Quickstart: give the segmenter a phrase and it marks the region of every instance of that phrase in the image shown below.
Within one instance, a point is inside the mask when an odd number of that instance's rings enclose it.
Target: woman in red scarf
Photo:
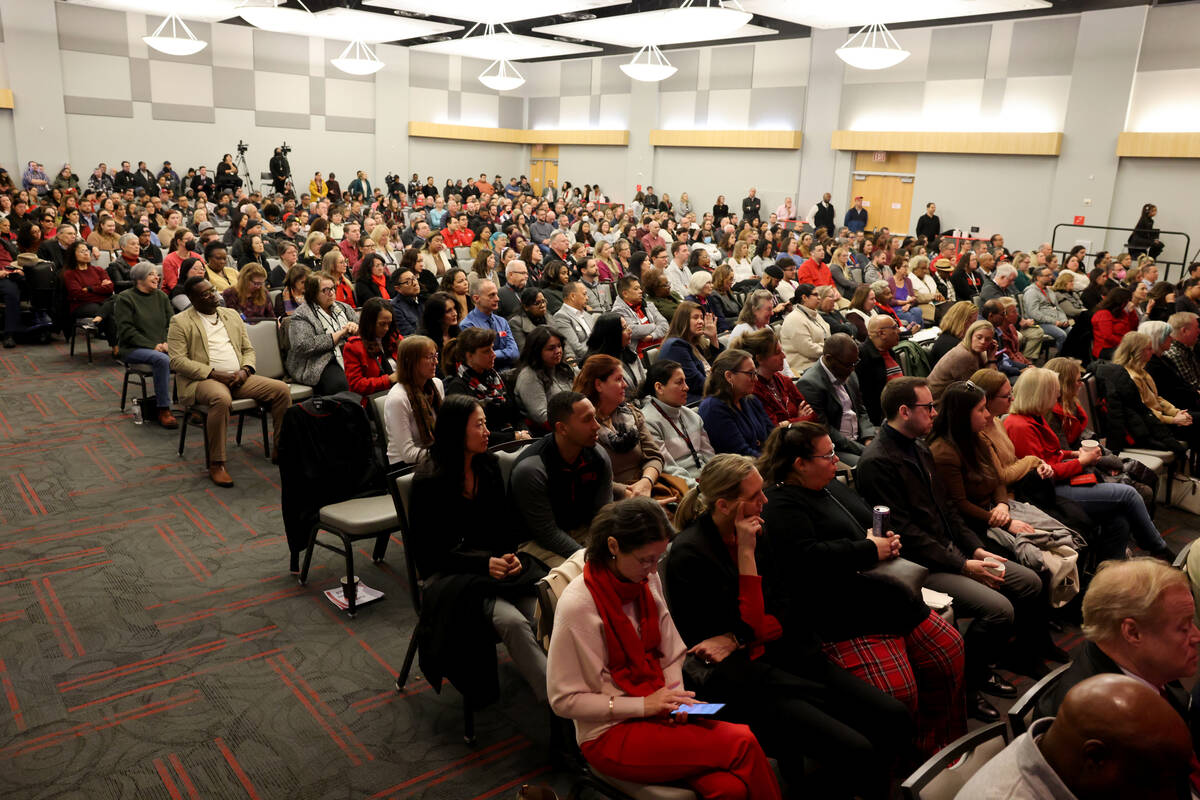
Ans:
[[[583,757],[599,772],[613,778],[647,784],[684,782],[705,800],[774,800],[782,796],[766,758],[753,733],[747,726],[700,718],[687,719],[685,711],[695,701],[692,692],[682,690],[682,666],[686,649],[667,609],[656,567],[667,548],[670,526],[660,506],[648,498],[632,498],[603,508],[592,524],[584,574],[566,588],[557,606],[547,668],[550,704],[557,715],[574,720]]]

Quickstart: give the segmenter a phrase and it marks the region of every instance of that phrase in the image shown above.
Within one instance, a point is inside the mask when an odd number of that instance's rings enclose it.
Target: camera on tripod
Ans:
[[[293,148],[287,145],[285,140],[280,147],[280,151],[282,155],[286,157],[292,150]]]
[[[237,146],[237,152],[239,155],[243,155],[249,150],[249,146],[239,139]]]

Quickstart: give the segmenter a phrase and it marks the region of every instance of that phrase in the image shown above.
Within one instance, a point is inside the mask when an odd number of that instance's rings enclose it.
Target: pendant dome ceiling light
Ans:
[[[339,56],[331,60],[331,64],[346,73],[356,75],[370,75],[383,68],[384,64],[363,40],[356,40],[349,43]]]
[[[478,40],[490,40],[489,44],[494,48],[501,48],[494,55],[498,55],[477,78],[482,84],[496,91],[512,91],[525,83],[525,79],[506,56],[508,48],[503,46],[506,38],[514,36],[509,28],[503,23],[498,24],[503,33],[497,33],[496,24],[490,22],[486,23],[476,23],[462,38],[467,39],[482,24],[485,30]]]
[[[883,23],[874,23],[864,27],[848,39],[846,43],[835,51],[836,55],[846,63],[859,69],[870,70],[886,69],[899,64],[910,56],[910,52],[902,48]]]
[[[169,55],[182,56],[191,55],[200,51],[207,46],[207,42],[198,40],[178,14],[172,13],[165,18],[152,34],[142,37],[143,41],[150,47],[158,51]],[[171,32],[166,32],[169,23]]]
[[[672,41],[685,42],[721,39],[734,33],[750,22],[753,15],[743,9],[738,0],[684,0],[681,7],[661,11],[661,19],[655,23],[663,25],[671,31]]]
[[[665,79],[677,72],[677,68],[671,65],[657,45],[649,44],[641,48],[630,63],[620,65],[620,69],[632,79],[644,82],[657,82]]]

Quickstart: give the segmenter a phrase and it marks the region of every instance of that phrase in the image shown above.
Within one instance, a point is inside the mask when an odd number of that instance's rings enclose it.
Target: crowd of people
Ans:
[[[765,215],[753,188],[735,214],[720,196],[710,210],[647,188],[627,206],[611,203],[598,186],[532,188],[526,179],[409,180],[389,175],[380,189],[361,171],[345,192],[318,172],[303,195],[251,192],[203,169],[129,180],[127,162],[113,179],[101,164],[84,185],[66,165],[55,180],[0,186],[0,282],[7,308],[6,347],[24,326],[68,336],[104,336],[123,363],[149,365],[156,391],[149,419],[173,428],[172,379],[181,404],[207,406],[208,474],[217,486],[234,485],[224,463],[225,428],[234,399],[251,398],[273,415],[275,446],[296,385],[320,395],[384,396],[387,468],[415,468],[413,553],[419,572],[449,582],[422,611],[436,616],[472,597],[472,623],[494,628],[537,698],[574,723],[584,758],[603,774],[646,783],[684,781],[706,798],[782,796],[765,756],[774,757],[787,784],[822,797],[886,798],[898,776],[964,732],[967,718],[997,720],[993,698],[1016,695],[1001,669],[1037,678],[1068,657],[1051,639],[1052,615],[1070,612],[1084,591],[1175,558],[1153,520],[1154,490],[1122,450],[1168,450],[1185,471],[1200,433],[1191,416],[1200,405],[1200,263],[1175,284],[1160,280],[1151,242],[1123,254],[1008,250],[1000,233],[985,241],[944,237],[931,203],[912,237],[870,228],[859,199],[838,227],[828,193],[801,219],[789,202]],[[563,594],[548,655],[533,635],[534,583],[548,571],[583,558],[582,575]],[[277,324],[289,383],[258,375],[247,324]],[[922,587],[946,594],[969,624],[962,635],[926,605]],[[1097,380],[1104,413],[1090,420],[1079,397],[1085,367]],[[489,446],[527,439],[506,482]],[[727,704],[720,721],[684,718],[695,698]],[[1195,627],[1185,632],[1194,670]]]

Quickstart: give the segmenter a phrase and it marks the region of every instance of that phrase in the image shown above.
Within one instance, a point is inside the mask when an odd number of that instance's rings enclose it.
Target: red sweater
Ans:
[[[367,355],[365,342],[358,335],[349,339],[343,349],[344,368],[350,390],[363,396],[363,404],[366,405],[368,395],[391,389],[392,384],[389,376],[382,373],[379,358],[372,358]],[[388,357],[394,359],[394,347]]]
[[[797,273],[797,279],[799,283],[809,283],[815,286],[828,285],[833,287],[834,283],[829,266],[810,257],[799,266]]]
[[[1011,413],[1002,420],[1004,427],[1014,445],[1018,458],[1030,455],[1039,457],[1053,468],[1057,480],[1065,480],[1081,473],[1082,468],[1078,460],[1073,457],[1068,458],[1065,451],[1061,449],[1057,435],[1042,418],[1021,414]]]
[[[1116,347],[1127,332],[1137,329],[1139,323],[1136,311],[1114,313],[1111,309],[1103,309],[1094,313],[1091,319],[1093,333],[1092,356],[1098,358],[1102,350]]]
[[[102,267],[91,265],[86,269],[69,269],[63,271],[63,279],[69,302],[69,309],[72,314],[84,304],[93,303],[102,303],[113,294],[114,286],[106,271]]]

